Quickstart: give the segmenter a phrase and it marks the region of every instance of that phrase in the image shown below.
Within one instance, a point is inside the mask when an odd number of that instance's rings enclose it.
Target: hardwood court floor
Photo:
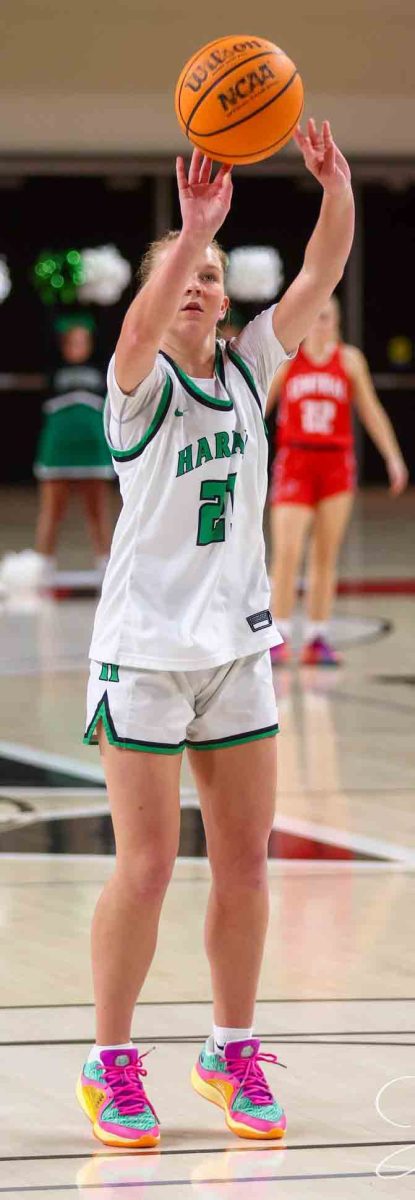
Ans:
[[[271,917],[257,1010],[256,1031],[289,1069],[269,1068],[268,1076],[288,1111],[289,1129],[283,1144],[245,1143],[227,1132],[220,1112],[193,1095],[188,1080],[191,1065],[210,1028],[210,985],[202,944],[203,918],[210,882],[193,782],[184,763],[181,851],[164,909],[156,958],[136,1013],[134,1035],[144,1051],[156,1046],[148,1061],[151,1095],[163,1123],[161,1151],[144,1154],[108,1153],[90,1135],[89,1128],[74,1099],[74,1081],[94,1031],[88,951],[90,918],[101,886],[112,870],[112,841],[98,752],[81,746],[87,649],[94,604],[88,600],[5,603],[0,610],[1,728],[0,757],[0,904],[2,981],[0,1019],[1,1122],[0,1127],[0,1198],[43,1200],[65,1196],[178,1200],[267,1200],[280,1194],[300,1200],[360,1200],[373,1195],[411,1196],[415,1169],[415,998],[413,920],[415,897],[414,740],[415,682],[413,599],[408,595],[340,597],[334,634],[347,645],[345,667],[337,673],[293,669],[276,675],[282,733],[279,738],[280,773],[275,828],[270,843]],[[343,555],[342,576],[414,578],[414,493],[398,507],[379,494],[360,500]],[[88,562],[75,513],[65,528],[60,562],[82,567]],[[15,549],[30,544],[31,499],[15,504]],[[10,527],[0,551],[12,546]]]

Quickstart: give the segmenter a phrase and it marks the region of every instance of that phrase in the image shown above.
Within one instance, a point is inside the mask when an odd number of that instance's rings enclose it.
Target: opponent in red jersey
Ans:
[[[397,495],[406,487],[408,472],[390,422],[373,388],[367,363],[361,351],[340,341],[340,313],[337,299],[333,295],[312,326],[295,359],[283,365],[275,377],[268,399],[267,412],[279,401],[276,456],[274,461],[271,500],[273,607],[275,621],[286,641],[271,652],[274,663],[290,661],[291,618],[295,600],[295,583],[306,536],[311,530],[305,642],[301,658],[302,664],[338,665],[340,659],[327,640],[327,627],[334,597],[337,558],[351,511],[356,478],[352,422],[352,401],[362,422],[384,459],[393,495]]]

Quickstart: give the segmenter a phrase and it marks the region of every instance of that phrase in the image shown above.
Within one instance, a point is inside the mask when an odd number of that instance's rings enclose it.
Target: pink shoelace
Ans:
[[[103,1071],[105,1080],[111,1089],[118,1109],[124,1115],[130,1115],[143,1112],[148,1105],[156,1117],[155,1110],[146,1096],[140,1077],[146,1077],[148,1073],[142,1064],[142,1060],[149,1052],[138,1058],[136,1063],[125,1066],[106,1066]]]
[[[242,1057],[235,1059],[229,1067],[232,1075],[236,1077],[243,1087],[245,1095],[255,1104],[260,1106],[274,1103],[275,1101],[259,1063],[266,1062],[285,1067],[274,1054],[256,1054],[248,1058]]]

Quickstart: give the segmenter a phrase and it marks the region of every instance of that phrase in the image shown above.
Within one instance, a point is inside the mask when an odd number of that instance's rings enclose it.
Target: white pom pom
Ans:
[[[283,284],[284,278],[283,262],[279,253],[275,248],[264,246],[247,246],[234,248],[229,255],[229,264],[226,281],[226,289],[231,298],[241,301],[264,302],[273,300]]]
[[[3,255],[0,255],[0,304],[8,297],[12,287],[10,274],[6,259]]]
[[[84,283],[78,288],[78,299],[84,303],[97,303],[103,305],[109,305],[118,301],[124,289],[131,280],[132,272],[130,263],[122,257],[116,246],[112,245],[108,245],[100,247],[82,250],[82,266],[84,274]]]
[[[30,590],[48,586],[51,582],[54,568],[53,560],[30,549],[24,551],[7,553],[0,562],[0,583],[6,591],[13,592]]]

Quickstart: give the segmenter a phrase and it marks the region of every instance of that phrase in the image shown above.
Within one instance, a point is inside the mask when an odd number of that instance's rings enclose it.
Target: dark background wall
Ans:
[[[48,375],[56,360],[56,344],[53,332],[54,311],[42,305],[29,277],[39,251],[114,243],[135,268],[147,243],[155,236],[157,220],[156,186],[160,204],[160,181],[149,173],[141,176],[27,176],[0,188],[1,222],[0,252],[7,255],[14,288],[0,310],[0,373]],[[393,421],[414,478],[415,474],[415,396],[410,383],[414,375],[415,322],[409,287],[415,275],[415,190],[414,186],[390,187],[367,183],[362,186],[362,211],[360,228],[362,345],[378,383],[378,391]],[[301,178],[240,176],[235,180],[235,202],[220,237],[225,247],[255,242],[275,244],[283,256],[286,286],[300,268],[306,241],[312,230],[319,209],[320,195]],[[0,397],[6,417],[8,454],[2,456],[1,481],[29,481],[40,422],[40,409],[48,390],[3,385]],[[113,350],[122,317],[135,288],[131,284],[117,305],[93,309],[98,324],[97,359],[105,367]],[[361,477],[366,484],[384,481],[383,463],[365,436],[361,448]],[[403,367],[391,362],[388,347],[392,337],[407,336],[412,346],[411,358]],[[166,176],[162,182],[166,211],[171,211],[173,227],[180,220],[173,177]],[[340,289],[346,330],[350,327],[350,290],[344,282]]]

